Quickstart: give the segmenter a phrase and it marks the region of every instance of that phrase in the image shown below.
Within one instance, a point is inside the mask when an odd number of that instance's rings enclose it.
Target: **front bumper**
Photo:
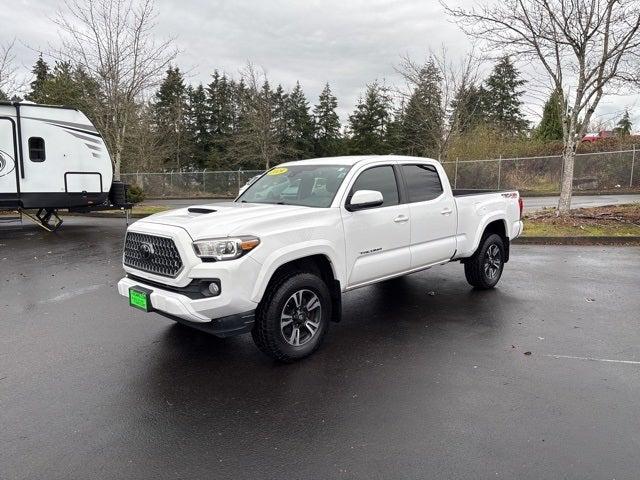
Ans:
[[[172,285],[163,288],[156,280],[146,283],[144,278],[125,277],[118,282],[118,294],[128,298],[130,287],[141,287],[151,290],[149,297],[152,311],[186,325],[223,337],[245,333],[251,330],[257,303],[249,300],[252,283],[246,279],[256,277],[259,264],[246,258],[236,262],[204,263],[193,269],[191,274],[197,274],[197,278],[218,278],[222,285],[222,293],[215,297],[191,298]]]
[[[228,305],[221,304],[220,297],[211,297],[199,299],[192,299],[179,293],[166,290],[146,284],[142,281],[125,277],[118,282],[118,292],[123,296],[128,297],[130,288],[136,286],[151,290],[150,297],[151,311],[159,314],[194,328],[223,337],[249,332],[254,322],[254,316],[256,306],[252,301],[245,305],[239,305],[234,309],[230,309]],[[228,313],[235,309],[235,313]]]
[[[257,307],[257,302],[251,300],[255,283],[259,276],[262,266],[250,254],[234,260],[214,262],[204,262],[196,256],[192,246],[192,239],[183,228],[140,221],[131,225],[127,231],[172,238],[184,265],[177,275],[173,278],[138,270],[126,265],[122,266],[128,275],[118,282],[118,292],[128,298],[130,288],[136,286],[151,290],[150,300],[153,311],[191,326],[225,337],[231,332],[241,333],[248,330],[253,322],[253,313]],[[205,279],[217,279],[222,288],[220,294],[213,297],[195,298],[185,290],[192,282]]]

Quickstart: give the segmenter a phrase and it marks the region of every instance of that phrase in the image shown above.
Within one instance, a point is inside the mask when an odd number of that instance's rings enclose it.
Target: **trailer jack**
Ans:
[[[40,208],[35,215],[35,216],[25,210],[20,211],[35,223],[50,232],[54,232],[63,224],[63,220],[58,216],[56,209],[48,208]]]

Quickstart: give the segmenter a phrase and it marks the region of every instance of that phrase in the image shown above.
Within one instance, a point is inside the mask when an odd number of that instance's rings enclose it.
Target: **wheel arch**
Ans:
[[[495,234],[499,235],[502,239],[505,251],[505,264],[509,259],[510,244],[509,237],[507,231],[506,221],[503,219],[498,219],[489,222],[485,227],[476,247],[476,250],[480,244],[480,240],[491,234]]]
[[[326,284],[331,294],[332,302],[332,321],[339,321],[341,317],[341,284],[334,263],[326,253],[313,253],[293,258],[285,258],[277,264],[272,264],[268,269],[268,273],[263,271],[262,279],[256,283],[254,290],[253,300],[258,303],[262,300],[266,292],[273,284],[278,282],[283,276],[287,276],[299,272],[309,272],[318,275]]]
[[[472,248],[465,254],[465,258],[460,260],[463,262],[477,251],[480,247],[483,238],[493,233],[497,234],[502,238],[505,250],[505,262],[508,261],[509,257],[510,244],[508,231],[506,221],[502,216],[497,215],[489,217],[482,223],[481,223],[476,231],[475,239]]]

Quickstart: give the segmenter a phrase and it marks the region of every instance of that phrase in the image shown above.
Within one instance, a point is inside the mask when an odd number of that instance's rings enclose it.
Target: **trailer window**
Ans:
[[[29,151],[29,157],[31,161],[36,162],[44,162],[46,158],[45,149],[45,143],[43,138],[37,137],[30,137],[28,141]]]

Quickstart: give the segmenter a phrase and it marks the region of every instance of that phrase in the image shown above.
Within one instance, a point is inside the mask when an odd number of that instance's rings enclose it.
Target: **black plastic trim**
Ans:
[[[20,103],[14,103],[16,111],[17,136],[20,170],[20,176],[23,180],[25,178],[24,163],[23,153],[22,138],[21,124],[20,113]]]
[[[153,281],[131,274],[127,274],[127,278],[129,278],[144,285],[150,286],[155,288],[180,294],[186,296],[191,299],[215,298],[213,295],[207,295],[202,293],[204,287],[208,286],[209,283],[216,282],[221,289],[222,289],[219,279],[214,278],[210,279],[194,279],[186,287],[176,287]]]
[[[406,185],[406,181],[403,173],[401,164],[394,164],[393,166],[396,177],[396,181],[398,185],[399,195],[399,204],[404,204],[408,203],[408,190]]]
[[[50,192],[38,192],[36,193],[22,192],[19,195],[15,194],[0,194],[0,200],[14,201],[14,207],[29,209],[45,208],[58,209],[84,207],[103,204],[108,199],[108,192],[84,192],[80,193]]]
[[[177,322],[195,329],[223,338],[230,337],[250,332],[255,321],[255,310],[213,319],[209,322],[196,322],[188,321],[159,310],[152,310],[152,311]]]

